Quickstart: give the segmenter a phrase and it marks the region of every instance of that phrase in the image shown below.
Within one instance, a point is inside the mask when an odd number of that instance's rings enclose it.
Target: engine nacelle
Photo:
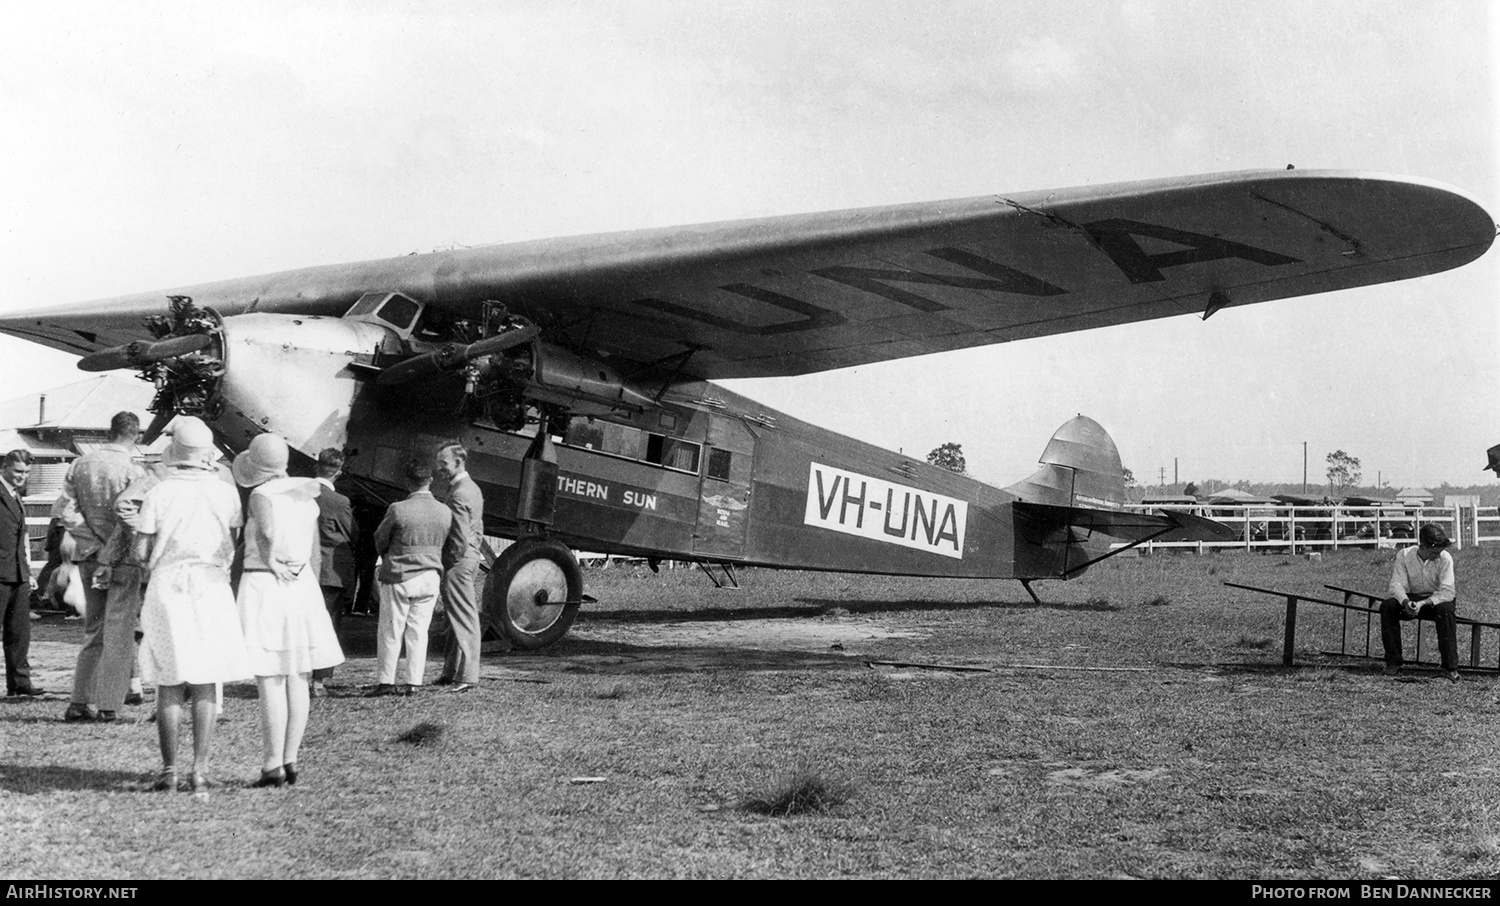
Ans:
[[[613,367],[596,358],[583,356],[549,343],[536,343],[536,368],[525,389],[528,398],[565,407],[580,415],[600,415],[623,409],[638,410],[654,405],[653,398],[625,381]]]

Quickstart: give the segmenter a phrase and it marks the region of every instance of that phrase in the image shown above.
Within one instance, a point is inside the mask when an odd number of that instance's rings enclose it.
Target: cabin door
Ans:
[[[707,458],[700,491],[700,507],[694,539],[694,552],[731,558],[743,557],[748,521],[755,437],[740,420],[711,415],[705,453]]]

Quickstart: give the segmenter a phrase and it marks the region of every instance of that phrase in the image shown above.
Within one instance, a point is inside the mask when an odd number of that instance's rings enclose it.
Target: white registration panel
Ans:
[[[966,501],[812,462],[806,495],[805,524],[958,559],[963,557],[967,510]]]

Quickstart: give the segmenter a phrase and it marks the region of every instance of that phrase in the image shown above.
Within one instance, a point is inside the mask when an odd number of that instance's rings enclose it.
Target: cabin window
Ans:
[[[706,472],[707,477],[719,480],[728,480],[730,476],[732,459],[731,451],[715,448],[710,451]]]
[[[654,434],[650,434],[648,444],[646,460],[673,469],[695,473],[698,472],[701,447],[695,443]]]
[[[701,449],[699,444],[648,432],[632,426],[574,417],[570,422],[562,440],[565,445],[592,450],[637,461],[659,465],[667,468],[696,474],[699,468]]]

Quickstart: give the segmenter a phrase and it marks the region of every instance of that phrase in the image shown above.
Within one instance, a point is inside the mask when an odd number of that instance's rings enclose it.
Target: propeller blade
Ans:
[[[141,437],[140,443],[147,446],[154,443],[171,420],[175,417],[176,413],[169,409],[155,414],[151,422]]]
[[[384,386],[395,386],[453,371],[470,361],[531,341],[539,335],[540,329],[534,325],[527,326],[496,335],[464,346],[447,345],[437,350],[399,362],[383,370],[377,379],[377,384]]]
[[[138,341],[98,351],[80,359],[76,366],[81,370],[95,372],[137,367],[202,350],[212,344],[213,338],[206,334],[191,334],[147,343]]]

